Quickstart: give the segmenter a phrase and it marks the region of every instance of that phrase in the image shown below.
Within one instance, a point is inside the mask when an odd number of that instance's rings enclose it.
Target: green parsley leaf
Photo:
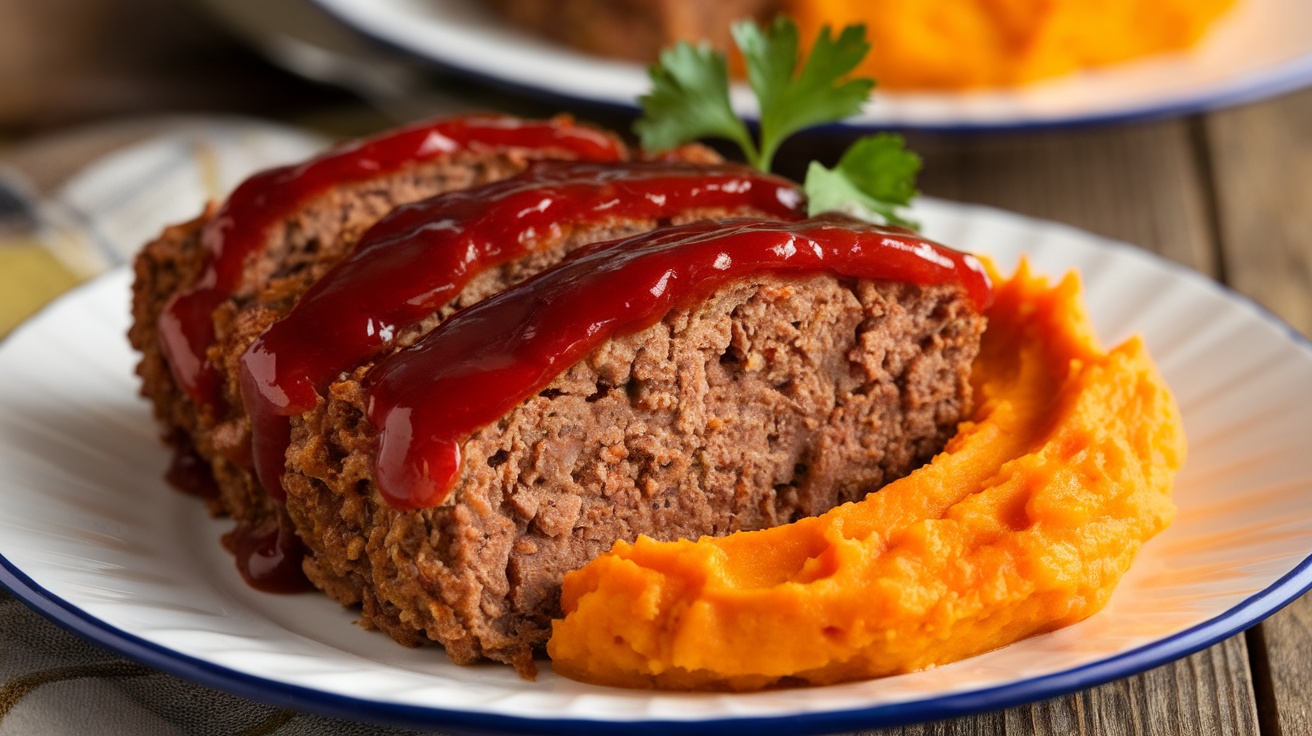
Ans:
[[[761,142],[758,160],[751,162],[761,170],[768,171],[779,145],[792,134],[805,128],[844,119],[859,112],[874,86],[874,80],[863,78],[841,81],[854,70],[870,49],[863,24],[845,27],[836,39],[832,37],[830,29],[825,27],[799,70],[799,38],[796,24],[785,16],[779,16],[764,34],[752,21],[738,22],[732,28],[732,34],[744,57],[749,82],[759,101],[761,112]]]
[[[903,137],[894,134],[883,133],[861,138],[846,151],[833,170],[815,161],[810,163],[803,187],[809,199],[809,214],[813,216],[826,211],[843,211],[868,220],[913,228],[918,226],[900,215],[899,209],[908,205],[917,194],[915,180],[923,162],[918,155],[905,149]],[[861,208],[854,211],[852,205]]]
[[[644,114],[633,126],[643,147],[651,151],[663,151],[706,137],[726,138],[740,146],[750,161],[757,157],[756,147],[746,126],[735,114],[730,104],[728,74],[724,55],[705,44],[697,46],[682,42],[662,52],[659,63],[649,69],[653,90],[638,100]]]
[[[749,83],[758,98],[761,112],[759,146],[746,125],[732,110],[725,56],[706,45],[695,46],[682,42],[662,53],[659,62],[649,69],[653,90],[638,100],[644,114],[633,126],[645,150],[663,151],[706,137],[729,139],[740,147],[750,165],[767,172],[780,145],[791,134],[808,127],[839,121],[858,112],[876,83],[864,78],[847,79],[870,49],[863,25],[847,26],[835,38],[828,27],[821,32],[806,59],[800,59],[799,31],[793,20],[781,15],[764,31],[750,21],[737,23],[730,30],[744,58]],[[838,209],[877,222],[916,227],[898,213],[916,196],[915,178],[921,166],[921,158],[906,150],[901,136],[882,134],[859,139],[832,170],[812,161],[803,187],[809,198],[810,215]]]

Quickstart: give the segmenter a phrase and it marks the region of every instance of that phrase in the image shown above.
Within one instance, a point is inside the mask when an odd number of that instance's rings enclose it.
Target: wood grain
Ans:
[[[1210,115],[1205,126],[1213,164],[1220,241],[1225,260],[1227,280],[1232,287],[1253,297],[1307,335],[1312,333],[1312,90],[1264,103]]]
[[[1249,676],[1249,662],[1243,636],[1237,636],[1192,656],[1137,675],[1066,696],[975,716],[862,733],[871,736],[965,736],[969,734],[992,734],[1048,736],[1118,736],[1132,734],[1150,736],[1259,734],[1258,715]]]
[[[1180,734],[1258,734],[1256,708],[1249,683],[1247,651],[1242,636],[1233,638],[1191,657],[1149,671],[1137,676],[1112,682],[1067,698],[1055,699],[1006,711],[1007,734],[1066,735],[1138,734],[1169,736]]]
[[[927,195],[983,204],[1064,223],[1141,246],[1210,275],[1215,269],[1200,173],[1183,120],[1161,123],[1086,130],[994,135],[954,139],[931,136],[914,136],[911,144],[926,159],[922,187]]]
[[[1257,300],[1306,335],[1312,334],[1312,91],[1306,91],[1269,102],[1214,114],[1208,117],[1204,130],[1213,168],[1220,245],[1229,285]],[[1312,734],[1312,704],[1307,695],[1312,689],[1312,597],[1306,595],[1264,623],[1252,639],[1265,649],[1256,658],[1259,679],[1264,685],[1266,702],[1260,702],[1266,734]]]

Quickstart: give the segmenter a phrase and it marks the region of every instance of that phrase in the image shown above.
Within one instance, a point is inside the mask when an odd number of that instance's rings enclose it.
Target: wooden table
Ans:
[[[935,197],[985,204],[1062,222],[1139,245],[1199,271],[1256,300],[1306,334],[1312,333],[1312,90],[1250,106],[1188,118],[1087,129],[959,136],[911,134],[910,145],[926,158],[922,189]],[[1185,659],[1136,676],[1060,698],[975,716],[878,732],[912,734],[1257,734],[1289,736],[1312,733],[1312,603],[1309,595],[1253,629]],[[280,84],[294,89],[282,98],[322,105],[326,97],[290,79],[268,79],[266,68],[246,57],[232,72],[261,80],[250,88],[264,100]],[[0,121],[15,143],[44,132],[40,114]],[[225,77],[223,102],[238,109],[253,103],[239,99],[244,80]],[[806,150],[792,149],[784,161],[835,155],[833,143],[819,143]],[[128,112],[151,111],[162,105],[159,100],[134,100]],[[300,119],[323,110],[291,108],[283,116]],[[80,117],[93,119],[104,112],[98,108]],[[166,78],[177,80],[181,71],[171,67]],[[205,74],[215,74],[211,61],[205,63]],[[226,45],[223,54],[244,54]]]

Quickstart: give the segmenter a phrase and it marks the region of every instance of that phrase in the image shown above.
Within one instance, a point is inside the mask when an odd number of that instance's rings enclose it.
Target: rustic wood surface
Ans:
[[[1226,284],[1258,301],[1305,335],[1312,335],[1312,92],[1305,91],[1273,101],[1207,115],[1202,125],[1215,196],[1215,229]],[[1254,654],[1252,658],[1262,733],[1289,736],[1312,733],[1312,597],[1309,593],[1249,632]]]
[[[911,134],[911,145],[926,158],[923,191],[936,197],[984,204],[1061,222],[1142,246],[1215,278],[1258,301],[1305,334],[1312,333],[1312,90],[1261,103],[1188,118],[1085,129],[962,136]],[[1256,628],[1182,660],[1139,675],[1047,701],[974,716],[871,732],[882,734],[1256,734],[1290,736],[1312,733],[1312,596],[1303,598]],[[207,101],[226,111],[258,109],[275,97],[283,119],[346,119],[365,129],[376,120],[354,103],[275,71],[204,22],[202,15],[153,0],[118,0],[162,14],[145,27],[157,50],[135,46],[131,54],[107,66],[87,42],[58,57],[59,43],[76,44],[78,38],[49,43],[34,58],[57,84],[43,86],[27,76],[0,92],[0,142],[22,147],[69,123],[195,107],[193,79],[216,86]],[[834,142],[809,142],[789,149],[783,163],[834,155]],[[29,26],[50,12],[43,3],[23,0],[4,9]],[[101,94],[80,100],[75,93],[89,85],[119,84],[132,93],[116,101]],[[18,48],[1,44],[0,71],[15,60]],[[94,29],[80,24],[70,32],[94,35]],[[25,39],[10,22],[9,35]],[[196,53],[199,41],[213,53]]]

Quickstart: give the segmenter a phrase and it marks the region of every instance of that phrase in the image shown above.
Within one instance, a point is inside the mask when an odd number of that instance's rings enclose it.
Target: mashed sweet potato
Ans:
[[[892,89],[952,89],[1016,85],[1163,52],[1186,49],[1197,42],[1216,18],[1234,4],[1234,0],[1016,0],[786,0],[783,7],[798,21],[803,39],[813,39],[824,25],[840,28],[851,23],[865,23],[873,48],[859,70],[879,79],[882,87]]]
[[[1079,300],[1079,281],[1072,274],[1053,288],[1023,267],[997,289],[974,378],[978,409],[945,450],[928,465],[854,504],[775,529],[693,541],[623,543],[564,580],[564,619],[556,621],[548,648],[557,672],[576,679],[618,686],[742,690],[797,683],[822,684],[908,672],[970,656],[1079,621],[1102,608],[1143,542],[1167,526],[1175,515],[1169,489],[1185,455],[1185,440],[1175,401],[1137,338],[1104,353]]]

